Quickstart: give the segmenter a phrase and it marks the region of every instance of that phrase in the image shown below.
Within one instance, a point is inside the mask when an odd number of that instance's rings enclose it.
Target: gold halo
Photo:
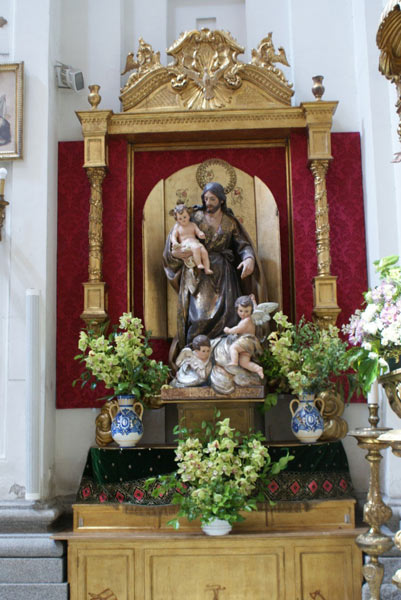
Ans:
[[[196,179],[198,184],[202,190],[209,181],[207,177],[207,169],[214,165],[217,166],[222,167],[224,171],[223,177],[226,182],[225,184],[221,182],[223,186],[225,194],[230,193],[234,188],[236,184],[237,178],[235,170],[229,163],[221,159],[216,158],[212,158],[205,161],[200,164],[197,169],[196,174]],[[220,175],[211,181],[216,181],[221,179]]]

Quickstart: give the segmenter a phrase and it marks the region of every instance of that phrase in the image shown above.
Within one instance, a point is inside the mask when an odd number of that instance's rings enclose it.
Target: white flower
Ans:
[[[369,353],[368,357],[373,360],[377,359],[378,358],[378,354],[375,352],[369,352]]]
[[[370,322],[375,315],[375,314],[377,310],[377,306],[374,304],[369,304],[366,308],[362,313],[361,316],[362,320],[366,322]]]
[[[375,335],[377,333],[378,327],[378,325],[375,320],[374,322],[369,322],[364,325],[364,329],[366,332],[367,333],[371,335]]]
[[[363,348],[368,351],[371,351],[372,347],[371,343],[367,342],[363,342],[362,345]]]
[[[382,358],[379,358],[379,366],[380,366],[387,369],[389,366],[386,360]]]

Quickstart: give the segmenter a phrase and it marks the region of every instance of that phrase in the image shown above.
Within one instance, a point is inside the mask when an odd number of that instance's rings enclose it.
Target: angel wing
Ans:
[[[272,302],[268,302],[257,305],[251,316],[251,317],[255,325],[261,325],[267,322],[271,319],[270,314],[275,311],[279,307],[278,303]]]

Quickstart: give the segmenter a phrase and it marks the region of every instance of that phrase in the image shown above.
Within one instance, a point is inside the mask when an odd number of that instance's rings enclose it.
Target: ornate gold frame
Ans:
[[[315,185],[316,225],[318,272],[314,280],[314,316],[323,325],[334,323],[340,310],[337,304],[336,279],[330,272],[330,255],[328,209],[326,186],[326,174],[331,158],[331,125],[337,102],[314,101],[291,107],[292,87],[275,64],[279,62],[288,65],[283,48],[276,53],[270,33],[252,53],[252,62],[248,64],[238,61],[238,54],[244,51],[227,32],[211,30],[185,32],[168,51],[175,61],[167,67],[160,65],[159,54],[154,52],[150,45],[140,40],[136,61],[132,53],[128,56],[125,72],[133,71],[122,91],[123,112],[116,114],[109,110],[97,110],[100,99],[98,86],[91,86],[90,102],[93,110],[77,112],[84,136],[85,152],[85,165],[91,186],[89,240],[89,279],[83,285],[85,302],[82,317],[85,321],[102,321],[107,317],[106,302],[106,287],[102,274],[102,182],[107,173],[107,140],[109,136],[123,137],[131,144],[128,178],[134,177],[133,157],[136,149],[154,149],[214,145],[249,146],[287,139],[292,130],[306,129],[308,134],[308,158]],[[129,178],[129,189],[133,193],[133,183]],[[132,240],[129,240],[128,251],[132,251]],[[133,208],[128,204],[129,218]]]

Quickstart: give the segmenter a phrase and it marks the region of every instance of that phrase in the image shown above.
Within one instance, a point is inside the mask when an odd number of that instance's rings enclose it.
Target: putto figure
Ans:
[[[171,384],[174,387],[184,387],[206,385],[207,381],[212,369],[211,356],[211,343],[207,336],[203,335],[197,335],[194,339],[190,347],[183,348],[177,358],[176,363],[178,370],[175,378]]]
[[[198,269],[204,270],[205,274],[210,275],[214,272],[210,268],[210,263],[208,253],[205,247],[199,242],[197,238],[204,240],[205,235],[194,222],[190,221],[190,210],[185,204],[180,203],[171,211],[177,222],[172,231],[171,236],[172,249],[175,251],[180,250],[183,252],[191,252],[195,264]],[[186,259],[187,266],[192,266]]]
[[[262,348],[259,340],[256,336],[256,325],[262,325],[270,320],[270,313],[278,308],[278,303],[263,303],[259,305],[256,304],[255,296],[252,294],[237,298],[235,305],[240,322],[232,328],[224,327],[224,333],[231,335],[236,335],[229,348],[230,358],[230,362],[228,366],[240,366],[250,371],[258,374],[261,379],[263,379],[263,368],[256,363],[251,361],[252,356],[262,353]]]

